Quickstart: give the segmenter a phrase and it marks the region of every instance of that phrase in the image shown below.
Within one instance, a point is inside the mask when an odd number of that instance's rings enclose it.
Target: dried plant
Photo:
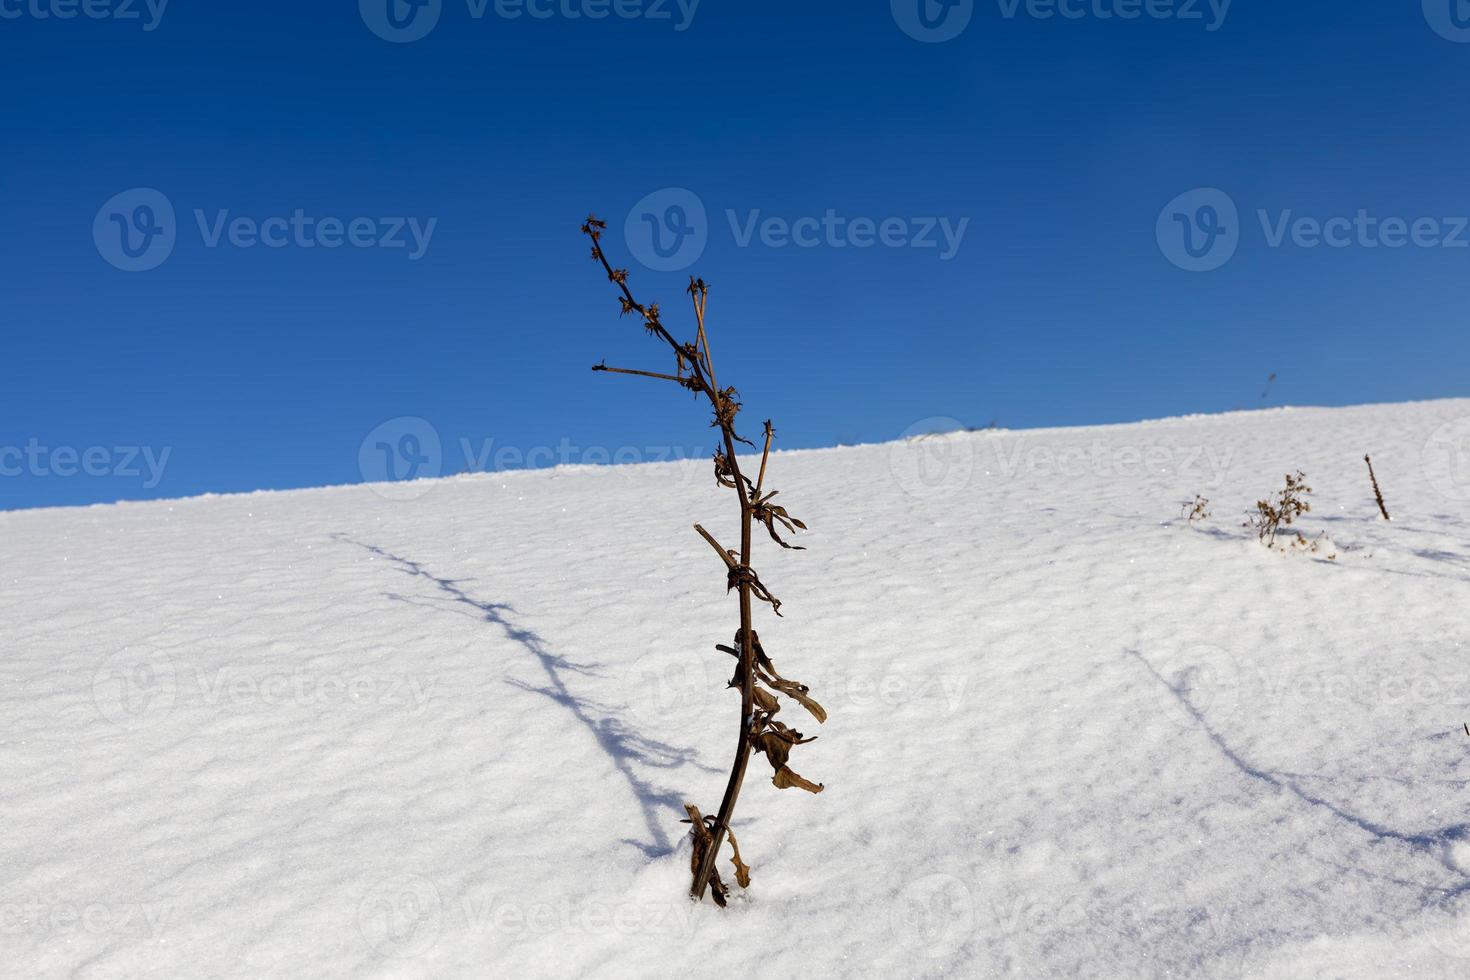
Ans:
[[[1364,458],[1368,468],[1376,502],[1382,516],[1385,521],[1390,521],[1392,520],[1386,508],[1386,504],[1382,493],[1377,482],[1370,456],[1366,454]]]
[[[1304,474],[1299,470],[1295,475],[1287,474],[1285,488],[1271,499],[1259,500],[1245,525],[1256,530],[1260,541],[1268,547],[1275,547],[1277,537],[1281,530],[1291,526],[1295,520],[1311,510],[1311,504],[1305,498],[1313,492],[1311,487],[1306,485]],[[1304,537],[1299,532],[1296,536],[1299,542],[1306,542]]]
[[[1181,518],[1186,519],[1189,524],[1208,519],[1212,516],[1208,508],[1210,500],[1197,494],[1192,501],[1184,501],[1181,506]]]
[[[756,573],[751,563],[754,527],[762,524],[771,539],[784,549],[803,550],[781,537],[807,527],[774,500],[778,491],[765,489],[766,471],[775,430],[766,420],[759,472],[754,482],[742,473],[735,444],[755,445],[738,434],[735,421],[742,407],[735,387],[718,387],[706,327],[708,284],[691,276],[688,292],[692,300],[697,331],[695,341],[679,344],[662,324],[657,304],[641,305],[629,290],[627,270],[612,267],[600,243],[606,224],[590,216],[581,229],[592,241],[592,255],[618,289],[621,313],[637,315],[650,335],[668,344],[676,358],[673,373],[614,368],[600,362],[593,370],[641,376],[674,383],[708,399],[713,415],[711,426],[719,429],[724,448],[714,454],[714,477],[720,486],[735,490],[739,500],[741,540],[739,551],[726,549],[701,525],[694,528],[710,545],[725,565],[727,592],[738,589],[740,624],[731,646],[717,645],[716,649],[735,657],[736,667],[728,686],[741,692],[738,745],[726,789],[717,814],[703,816],[696,806],[685,804],[693,842],[691,896],[701,900],[708,889],[718,906],[726,905],[728,891],[715,866],[724,837],[729,836],[736,881],[743,888],[750,886],[750,869],[743,860],[730,825],[751,753],[764,753],[774,772],[772,784],[781,789],[795,787],[817,794],[825,788],[791,771],[788,762],[792,748],[814,740],[774,719],[781,707],[776,692],[789,696],[823,724],[827,715],[803,684],[781,677],[765,652],[752,623],[754,601],[766,602],[779,617],[781,604]]]

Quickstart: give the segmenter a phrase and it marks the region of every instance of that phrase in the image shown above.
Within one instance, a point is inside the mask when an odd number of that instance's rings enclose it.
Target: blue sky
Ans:
[[[774,417],[786,447],[892,439],[933,417],[1019,429],[1256,407],[1273,372],[1267,404],[1341,404],[1470,395],[1464,285],[1470,277],[1470,195],[1463,177],[1470,126],[1470,4],[1143,0],[804,2],[700,0],[394,0],[229,4],[181,0],[0,0],[1,158],[0,302],[7,373],[0,399],[0,509],[318,485],[487,467],[702,453],[712,445],[700,409],[659,384],[589,373],[595,362],[664,370],[663,355],[617,308],[576,229],[589,210],[610,222],[609,253],[632,270],[634,291],[688,325],[683,288],[691,271],[711,281],[710,315],[720,381],[739,386],[752,419]]]

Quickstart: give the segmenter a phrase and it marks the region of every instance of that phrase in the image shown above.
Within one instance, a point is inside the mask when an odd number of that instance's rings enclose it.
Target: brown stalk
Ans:
[[[705,311],[707,303],[707,285],[701,280],[692,280],[689,292],[692,298],[696,316],[698,344],[704,360],[704,364],[709,374],[711,385],[718,391],[708,337],[705,328]]]
[[[765,753],[777,772],[772,782],[779,788],[794,786],[818,793],[822,787],[800,778],[784,764],[790,746],[810,741],[771,720],[776,700],[768,690],[758,690],[761,710],[757,710],[757,678],[776,679],[761,672],[758,663],[759,640],[753,627],[752,597],[768,602],[779,615],[779,602],[770,594],[751,567],[753,526],[758,518],[771,529],[771,536],[787,548],[772,528],[773,520],[805,529],[805,525],[768,503],[774,492],[760,498],[774,430],[768,420],[759,478],[754,485],[741,472],[735,448],[736,441],[753,445],[738,435],[734,421],[740,407],[733,388],[722,390],[717,386],[706,325],[708,286],[703,280],[691,277],[689,289],[697,326],[695,343],[679,344],[662,324],[657,305],[642,306],[629,290],[627,270],[613,269],[599,242],[606,224],[590,217],[581,229],[592,241],[592,255],[619,289],[623,314],[639,313],[649,333],[664,341],[675,354],[677,375],[608,367],[603,362],[593,370],[670,380],[708,397],[725,450],[716,456],[716,481],[737,491],[740,508],[740,546],[737,553],[727,550],[699,524],[694,527],[726,564],[728,588],[738,589],[740,625],[737,635],[739,665],[735,674],[741,694],[741,713],[735,757],[717,816],[701,816],[695,806],[687,805],[694,842],[692,896],[700,900],[712,886],[717,904],[724,905],[726,890],[715,868],[720,848],[727,834],[735,847],[731,824],[752,750]],[[781,679],[779,688],[797,699],[822,722],[826,712],[807,696],[806,687]],[[737,880],[742,887],[749,884],[749,869],[736,852]]]
[[[733,571],[739,566],[729,551],[719,544],[717,540],[704,528],[696,523],[693,528],[711,545],[726,564],[728,568]]]
[[[764,424],[764,444],[758,476],[755,489],[758,496],[764,483],[771,444],[774,436],[774,429],[770,420],[766,420]]]
[[[640,376],[663,380],[668,380],[687,385],[688,381],[685,377],[662,373],[639,370],[610,367],[604,364],[599,364],[592,367],[593,372],[604,372]]]
[[[1368,467],[1377,505],[1384,520],[1391,521],[1391,518],[1387,510],[1384,498],[1377,482],[1370,456],[1365,454],[1365,461]]]

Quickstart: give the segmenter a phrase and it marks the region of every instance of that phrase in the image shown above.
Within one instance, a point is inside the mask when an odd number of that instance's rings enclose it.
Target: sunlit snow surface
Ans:
[[[735,824],[754,883],[725,910],[689,904],[682,803],[716,809],[735,741],[739,696],[724,688],[736,611],[721,563],[689,527],[697,520],[733,546],[733,500],[703,462],[473,475],[445,481],[0,514],[0,974],[9,977],[1221,976],[1470,977],[1470,431],[1470,400],[1332,410],[1278,410],[1090,429],[967,433],[774,457],[769,481],[812,530],[791,553],[760,539],[755,563],[787,617],[757,611],[763,642],[783,674],[809,683],[832,717],[820,727],[789,703],[782,717],[820,740],[793,753],[792,767],[827,791],[775,790],[763,758],[754,760]],[[1241,526],[1245,511],[1300,467],[1317,493],[1303,532],[1325,536],[1316,554],[1272,554]],[[1362,456],[1371,452],[1394,522],[1378,517]],[[1183,524],[1181,501],[1210,497],[1211,520]]]

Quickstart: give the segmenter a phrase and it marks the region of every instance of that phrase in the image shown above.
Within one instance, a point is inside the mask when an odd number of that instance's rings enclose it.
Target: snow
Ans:
[[[760,544],[756,564],[787,618],[758,611],[761,639],[783,674],[809,683],[832,717],[819,727],[788,702],[792,723],[821,739],[793,753],[792,768],[827,787],[820,796],[772,788],[763,759],[754,759],[735,825],[754,883],[724,911],[689,903],[682,803],[716,809],[734,744],[738,696],[724,688],[736,610],[721,566],[690,525],[734,541],[731,500],[701,462],[469,475],[414,487],[368,486],[0,514],[0,975],[18,977],[635,977],[723,973],[757,976],[1470,977],[1470,655],[1464,611],[1470,592],[1470,400],[1341,409],[1286,409],[1093,428],[959,433],[774,457],[770,481],[811,529],[799,554]],[[1302,530],[1327,539],[1317,554],[1268,552],[1241,524],[1246,510],[1300,467],[1317,493]],[[1394,521],[1379,519],[1362,455],[1370,452]],[[1214,517],[1194,526],[1180,520],[1182,500],[1208,496]]]

